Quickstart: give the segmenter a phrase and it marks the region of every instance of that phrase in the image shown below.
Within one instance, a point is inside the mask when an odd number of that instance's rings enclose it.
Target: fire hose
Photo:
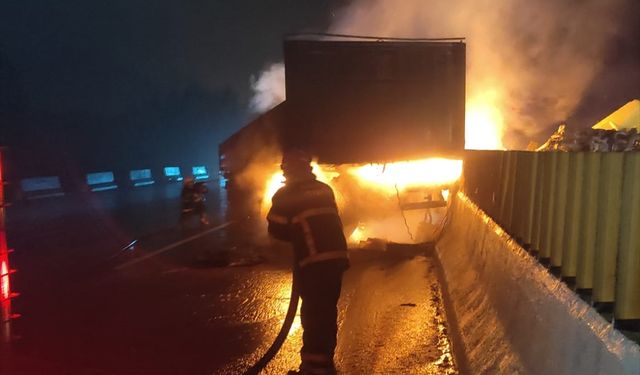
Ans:
[[[293,271],[292,284],[290,299],[288,309],[283,323],[278,334],[272,344],[261,358],[249,369],[243,374],[248,375],[258,375],[274,357],[278,352],[286,339],[290,330],[296,315],[298,305],[299,297],[298,283],[296,277],[297,272]]]

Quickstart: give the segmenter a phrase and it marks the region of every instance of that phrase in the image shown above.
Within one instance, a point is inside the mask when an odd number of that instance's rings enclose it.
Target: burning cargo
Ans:
[[[280,150],[294,147],[308,150],[318,159],[313,172],[336,190],[346,225],[356,231],[362,227],[363,213],[362,195],[366,192],[370,202],[365,206],[384,206],[385,200],[396,212],[444,205],[442,190],[458,180],[461,173],[465,123],[465,45],[462,39],[417,40],[387,39],[364,40],[360,38],[324,36],[312,40],[299,36],[288,37],[284,43],[286,100],[257,118],[219,146],[221,172],[228,182],[228,189],[258,191],[264,206],[282,181],[282,177],[277,174]],[[403,212],[399,222],[404,222],[411,241],[416,241],[407,223],[407,215]],[[349,215],[354,206],[360,208],[358,214]],[[389,219],[390,214],[369,213]],[[426,215],[416,213],[422,220]]]

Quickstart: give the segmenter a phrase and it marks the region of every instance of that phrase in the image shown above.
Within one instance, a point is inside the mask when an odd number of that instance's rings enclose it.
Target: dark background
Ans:
[[[344,0],[186,0],[182,1],[158,0],[152,2],[139,0],[89,1],[7,0],[0,4],[0,144],[8,147],[7,175],[14,180],[30,176],[59,175],[66,181],[82,181],[86,172],[109,170],[125,175],[128,169],[153,168],[156,174],[164,165],[177,165],[187,169],[194,165],[208,165],[214,172],[217,168],[217,145],[255,116],[248,110],[251,78],[271,63],[282,61],[282,36],[289,31],[324,31],[342,7],[351,2]],[[640,16],[640,1],[628,0],[628,22],[620,26],[618,35],[610,45],[603,71],[596,77],[576,111],[566,122],[571,126],[589,126],[627,101],[640,96],[640,24],[634,14]],[[557,124],[541,124],[541,137],[546,137]]]
[[[90,171],[118,170],[176,165],[187,167],[201,164],[217,169],[217,145],[255,115],[249,112],[250,80],[269,64],[282,60],[282,35],[287,32],[326,29],[331,15],[331,1],[278,0],[274,1],[250,0],[228,1],[193,0],[183,1],[160,0],[151,2],[139,0],[92,1],[70,0],[59,2],[36,0],[32,1],[3,1],[0,8],[0,143],[8,147],[8,177],[15,179],[31,176],[62,175],[64,180],[83,179],[83,174]]]

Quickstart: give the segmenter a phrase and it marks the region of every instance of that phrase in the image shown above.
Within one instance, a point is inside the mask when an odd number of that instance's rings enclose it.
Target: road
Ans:
[[[10,245],[16,249],[10,260],[18,272],[13,279],[13,289],[21,293],[13,308],[23,316],[14,323],[15,342],[2,348],[3,359],[0,363],[1,374],[240,374],[264,352],[275,336],[282,322],[289,302],[291,257],[286,245],[267,240],[262,219],[236,216],[230,225],[224,191],[212,189],[208,203],[212,223],[204,229],[194,222],[186,228],[177,227],[179,185],[169,185],[94,194],[81,194],[16,204],[8,210],[8,234]],[[425,249],[400,249],[396,251],[351,250],[352,266],[345,275],[339,310],[340,331],[336,357],[337,367],[345,374],[457,374],[448,338],[440,290],[433,261]],[[297,367],[302,330],[297,316],[292,331],[280,352],[264,371],[268,374],[282,374]],[[207,230],[211,232],[180,246],[169,245]],[[139,239],[133,249],[121,249],[135,239]]]

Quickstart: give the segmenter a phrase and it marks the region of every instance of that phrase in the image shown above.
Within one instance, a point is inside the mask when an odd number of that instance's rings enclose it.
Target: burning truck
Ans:
[[[254,120],[222,143],[219,148],[221,174],[226,181],[230,204],[264,214],[269,207],[271,197],[284,181],[279,169],[281,150],[292,147],[307,149],[317,158],[312,168],[318,179],[331,185],[335,192],[348,237],[352,245],[382,242],[418,243],[431,241],[446,214],[447,195],[460,179],[465,141],[465,44],[463,39],[395,39],[326,35],[293,35],[284,39],[284,55],[286,100]]]

